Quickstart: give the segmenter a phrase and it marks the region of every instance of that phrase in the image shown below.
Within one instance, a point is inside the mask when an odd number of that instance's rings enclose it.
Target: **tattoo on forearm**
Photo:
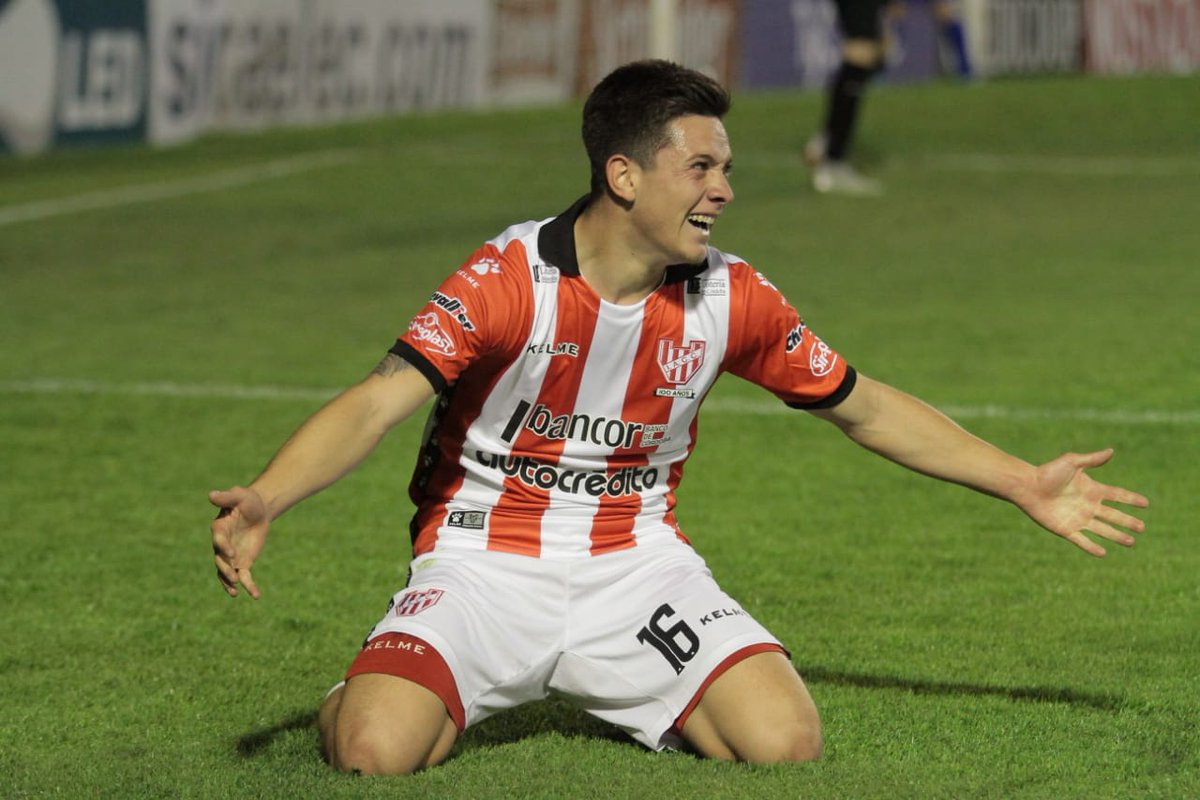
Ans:
[[[397,355],[393,353],[387,353],[371,373],[385,377],[388,377],[397,373],[412,368],[407,362]]]

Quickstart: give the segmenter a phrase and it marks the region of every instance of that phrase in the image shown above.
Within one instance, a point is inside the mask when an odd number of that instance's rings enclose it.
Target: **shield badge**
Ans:
[[[703,363],[706,349],[706,342],[702,340],[690,340],[680,347],[672,339],[659,339],[658,352],[658,363],[667,381],[675,385],[687,384]]]

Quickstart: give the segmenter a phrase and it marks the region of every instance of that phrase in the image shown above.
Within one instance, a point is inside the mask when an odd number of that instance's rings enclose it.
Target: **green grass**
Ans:
[[[206,489],[249,480],[322,394],[367,373],[442,276],[507,223],[561,211],[587,184],[575,108],[416,116],[337,128],[209,138],[178,149],[78,151],[0,163],[0,210],[99,190],[198,177],[328,150],[350,150],[350,162],[223,190],[0,226],[0,598],[5,620],[0,660],[0,797],[307,797],[1190,798],[1200,795],[1200,557],[1194,539],[1200,396],[1200,137],[1194,121],[1200,78],[1055,79],[879,88],[869,100],[858,154],[890,191],[877,202],[815,197],[807,188],[798,148],[820,111],[817,94],[740,95],[731,116],[737,198],[717,232],[717,244],[750,260],[786,292],[816,330],[860,369],[960,413],[967,427],[1031,460],[1112,444],[1118,455],[1098,476],[1150,495],[1149,529],[1137,547],[1096,561],[1039,531],[1011,506],[911,474],[854,448],[825,424],[777,409],[763,392],[732,378],[716,390],[717,402],[754,401],[753,414],[710,408],[682,490],[681,521],[724,585],[788,644],[823,713],[828,756],[818,765],[749,767],[646,752],[559,701],[527,706],[469,730],[446,765],[407,779],[358,779],[331,773],[317,758],[314,711],[403,577],[408,555],[404,490],[421,424],[401,427],[356,474],[282,518],[256,572],[264,600],[226,599],[211,570]],[[170,394],[145,383],[179,386],[296,388],[294,399]]]

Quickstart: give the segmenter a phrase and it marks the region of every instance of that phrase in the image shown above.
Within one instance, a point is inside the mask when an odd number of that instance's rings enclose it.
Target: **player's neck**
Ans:
[[[581,275],[602,299],[617,305],[633,305],[643,300],[662,284],[666,271],[666,264],[656,264],[637,251],[621,233],[622,225],[612,210],[603,207],[603,202],[592,203],[576,220],[574,229],[577,258]]]

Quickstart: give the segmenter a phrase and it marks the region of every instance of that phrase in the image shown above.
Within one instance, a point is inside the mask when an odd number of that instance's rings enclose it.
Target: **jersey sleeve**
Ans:
[[[805,409],[828,408],[835,406],[848,396],[856,380],[856,371],[804,323],[797,311],[768,279],[745,263],[731,264],[731,297],[729,346],[726,355],[727,370],[770,391],[791,407]]]
[[[454,383],[469,365],[483,357],[510,352],[524,341],[532,308],[529,272],[523,261],[503,252],[490,243],[476,250],[458,270],[443,281],[428,301],[413,317],[390,351],[400,356],[418,368],[438,391]]]

